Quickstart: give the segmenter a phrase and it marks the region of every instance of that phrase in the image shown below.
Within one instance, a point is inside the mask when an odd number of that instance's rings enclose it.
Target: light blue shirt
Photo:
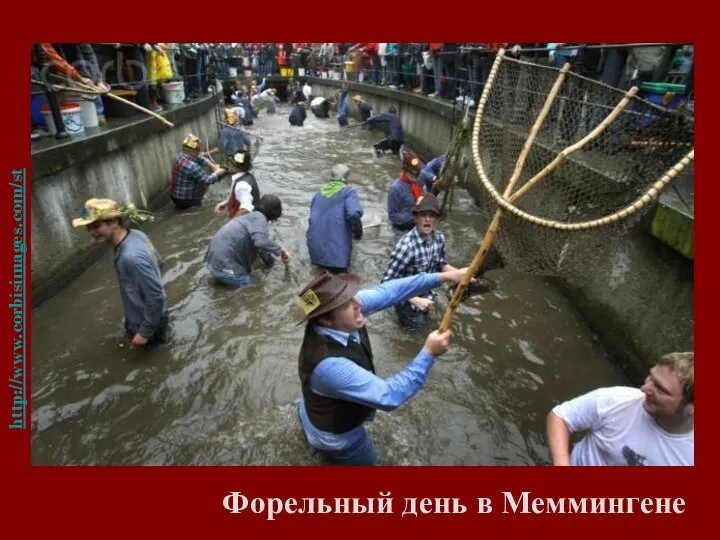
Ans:
[[[402,370],[386,379],[382,379],[345,357],[327,357],[315,367],[309,382],[311,391],[322,396],[350,401],[385,411],[391,411],[408,401],[424,386],[430,369],[434,363],[434,358],[422,348],[412,361]],[[375,287],[359,291],[355,298],[360,303],[363,315],[368,317],[372,314],[422,294],[440,285],[441,281],[437,273],[424,273],[383,283]],[[310,445],[316,449],[334,451],[341,450],[355,443],[364,433],[363,424],[340,435],[319,430],[309,420],[302,397],[298,411],[304,431]],[[351,339],[360,342],[359,332],[355,331],[349,333],[325,327],[316,327],[317,332],[344,345]]]

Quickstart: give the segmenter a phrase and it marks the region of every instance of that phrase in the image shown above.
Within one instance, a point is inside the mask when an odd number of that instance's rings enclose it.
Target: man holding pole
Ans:
[[[200,206],[208,186],[216,182],[224,175],[226,171],[206,158],[200,155],[200,138],[191,134],[184,139],[181,153],[174,158],[172,163],[170,192],[172,200],[178,210],[185,210],[194,206]],[[209,168],[214,172],[207,174],[203,171],[203,167]]]
[[[398,303],[422,294],[444,282],[460,282],[464,269],[440,273],[424,274],[396,280],[371,288],[360,290],[360,279],[353,274],[335,275],[324,272],[303,288],[299,295],[307,323],[298,361],[302,397],[297,409],[307,443],[333,463],[344,465],[374,465],[378,461],[375,449],[364,427],[365,422],[373,420],[376,410],[392,411],[408,401],[423,387],[436,358],[448,351],[450,332],[433,331],[427,338],[423,347],[408,365],[393,376],[383,379],[376,375],[366,323],[369,316]]]

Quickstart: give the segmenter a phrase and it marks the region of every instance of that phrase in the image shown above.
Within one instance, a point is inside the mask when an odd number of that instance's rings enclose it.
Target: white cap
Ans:
[[[346,180],[349,172],[349,168],[343,164],[337,164],[332,169],[332,178],[335,179]]]

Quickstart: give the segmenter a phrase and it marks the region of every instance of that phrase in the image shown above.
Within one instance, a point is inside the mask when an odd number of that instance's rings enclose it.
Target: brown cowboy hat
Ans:
[[[426,193],[418,199],[412,210],[413,214],[417,214],[425,212],[430,212],[434,213],[438,216],[442,215],[441,214],[439,201],[436,196],[432,193]]]
[[[361,279],[353,274],[332,275],[325,270],[301,290],[298,297],[305,316],[298,324],[314,319],[343,305],[355,297],[360,288]]]

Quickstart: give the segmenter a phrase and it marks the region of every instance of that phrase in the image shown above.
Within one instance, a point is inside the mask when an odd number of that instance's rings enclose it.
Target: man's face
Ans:
[[[87,230],[93,239],[98,242],[104,242],[112,237],[117,226],[117,221],[98,221],[87,225]]]
[[[334,309],[327,317],[331,324],[332,328],[346,332],[351,332],[359,329],[365,326],[366,320],[361,311],[361,305],[356,299],[352,299],[340,307]]]
[[[644,409],[652,416],[668,417],[675,416],[680,416],[684,414],[684,410],[688,405],[683,396],[683,388],[677,375],[668,367],[668,366],[658,365],[653,367],[641,388],[646,397],[644,404]]]
[[[416,215],[415,219],[415,223],[418,230],[422,235],[431,235],[436,229],[438,220],[438,216],[433,212],[421,212]]]

